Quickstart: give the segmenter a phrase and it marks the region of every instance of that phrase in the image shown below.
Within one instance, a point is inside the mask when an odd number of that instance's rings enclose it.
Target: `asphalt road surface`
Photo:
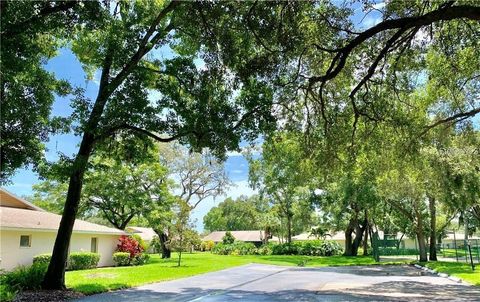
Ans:
[[[92,302],[103,301],[107,302],[138,301],[199,301],[203,302],[234,301],[250,301],[254,302],[271,301],[409,301],[480,301],[480,288],[460,283],[428,273],[407,265],[397,266],[360,266],[315,268],[301,267],[290,267],[255,264],[241,266],[224,270],[171,281],[150,284],[134,288],[86,297],[75,301]]]

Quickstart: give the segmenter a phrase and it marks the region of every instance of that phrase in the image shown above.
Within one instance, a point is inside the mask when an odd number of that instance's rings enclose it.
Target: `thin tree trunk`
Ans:
[[[287,215],[287,229],[288,227],[287,234],[287,243],[291,243],[292,241],[292,219],[291,215]]]
[[[429,198],[430,221],[430,226],[429,253],[429,260],[432,261],[437,261],[436,241],[437,237],[436,232],[436,210],[435,199],[432,197]]]

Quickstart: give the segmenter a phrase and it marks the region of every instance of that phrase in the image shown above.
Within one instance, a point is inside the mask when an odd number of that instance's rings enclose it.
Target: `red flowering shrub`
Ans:
[[[144,249],[143,248],[136,239],[131,236],[121,235],[123,236],[120,236],[116,251],[119,252],[125,252],[130,254],[130,259],[133,259],[139,256],[143,253]]]

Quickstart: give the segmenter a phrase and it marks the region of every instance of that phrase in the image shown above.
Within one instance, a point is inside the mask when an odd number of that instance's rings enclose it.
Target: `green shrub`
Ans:
[[[148,263],[149,259],[150,259],[150,255],[149,255],[145,253],[141,254],[132,259],[131,262],[132,265],[142,265]]]
[[[69,266],[67,266],[69,270],[80,270],[84,269],[95,268],[97,265],[100,259],[100,255],[98,253],[84,252],[76,252],[70,254],[67,262]]]
[[[0,284],[0,301],[10,302],[11,300],[12,302],[15,297],[16,293],[16,291],[4,284]]]
[[[322,256],[327,256],[340,255],[343,251],[343,250],[339,243],[335,241],[323,241],[320,246],[320,248],[322,252]]]
[[[312,241],[296,242],[272,245],[272,254],[277,255],[297,255],[320,256],[327,256],[338,255],[342,253],[342,248],[337,242],[333,241],[328,241],[314,240]]]
[[[254,244],[252,243],[247,243],[240,241],[235,241],[234,243],[230,244],[219,243],[215,245],[212,249],[212,253],[223,255],[250,255],[257,254],[257,250]]]
[[[3,272],[0,276],[0,284],[7,288],[8,292],[13,292],[23,290],[31,290],[40,289],[41,283],[48,268],[48,264],[42,263],[35,263],[29,266],[20,266],[9,272]]]
[[[143,251],[147,251],[149,247],[149,245],[142,239],[140,235],[136,234],[132,234],[131,236],[137,241],[139,245],[142,249]]]
[[[200,250],[203,251],[211,251],[212,249],[215,245],[215,243],[211,240],[207,240],[209,241],[202,241],[200,245]]]
[[[235,240],[235,238],[231,233],[230,231],[227,231],[223,237],[222,240],[223,244],[233,244]]]
[[[126,266],[130,265],[130,254],[126,252],[117,252],[113,254],[113,260],[116,266]]]
[[[257,249],[257,254],[262,255],[271,255],[272,253],[272,245],[268,244],[267,245],[263,245]]]
[[[51,254],[40,254],[33,257],[33,263],[42,263],[49,264],[51,259]]]

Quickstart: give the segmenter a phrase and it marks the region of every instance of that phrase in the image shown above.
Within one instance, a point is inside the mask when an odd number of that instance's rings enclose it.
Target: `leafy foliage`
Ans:
[[[203,251],[211,251],[212,249],[215,245],[214,241],[210,240],[206,241],[202,241],[200,245],[200,250]]]
[[[31,290],[40,289],[43,278],[47,270],[47,264],[43,263],[35,263],[29,266],[20,266],[9,272],[1,272],[0,277],[1,284],[6,286],[10,291]]]
[[[117,245],[116,251],[119,252],[125,252],[129,253],[130,257],[130,259],[132,259],[143,253],[144,250],[137,240],[133,237],[131,236],[123,235],[119,237],[119,242]]]
[[[235,242],[235,238],[230,231],[227,231],[223,237],[222,236],[222,240],[223,244],[233,244]]]

